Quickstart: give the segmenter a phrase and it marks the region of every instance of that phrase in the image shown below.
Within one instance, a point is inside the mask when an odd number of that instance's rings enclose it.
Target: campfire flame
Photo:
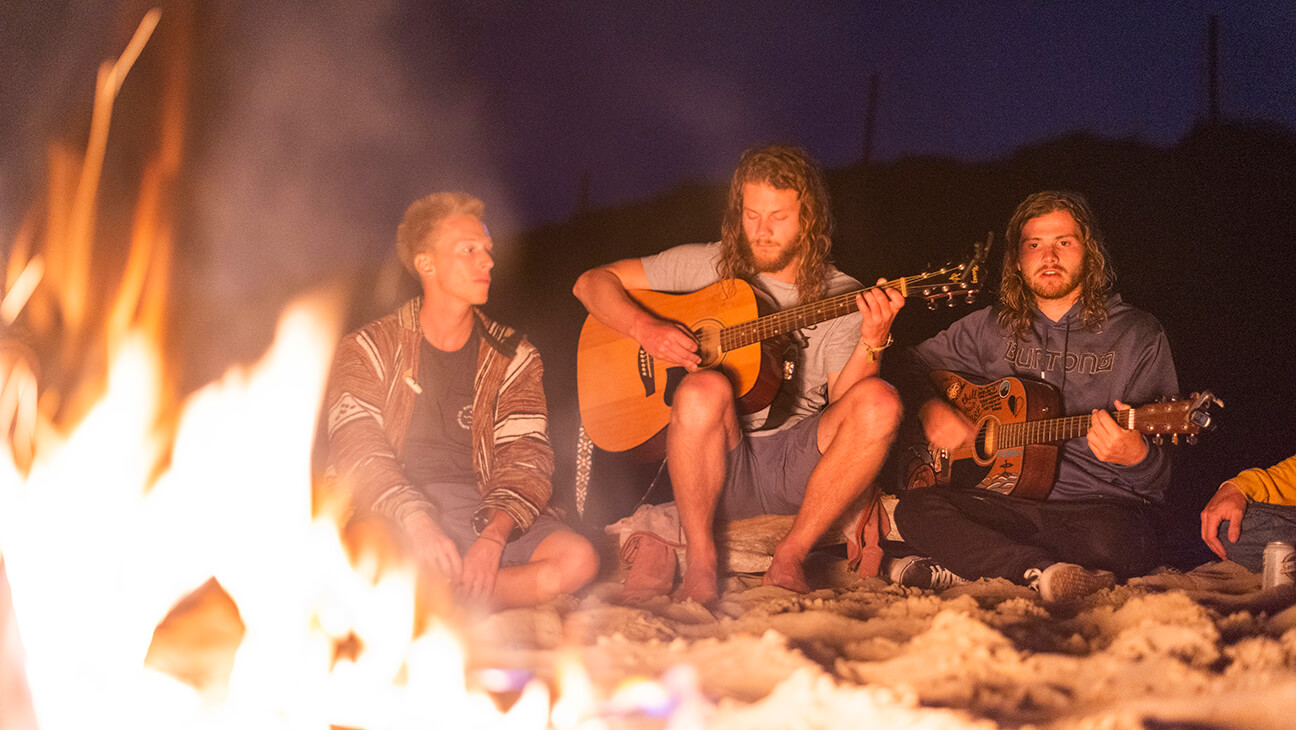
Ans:
[[[11,439],[0,460],[0,587],[7,577],[13,618],[0,594],[0,727],[51,730],[121,725],[136,728],[253,728],[602,727],[593,686],[578,660],[568,658],[559,673],[563,696],[553,704],[546,683],[528,680],[505,712],[486,690],[469,690],[464,651],[448,627],[416,614],[417,575],[411,567],[344,545],[334,512],[312,504],[311,448],[329,360],[341,326],[336,296],[306,296],[283,313],[272,347],[257,365],[234,368],[175,408],[167,402],[162,344],[171,233],[166,204],[179,169],[184,110],[179,102],[164,102],[161,148],[142,176],[126,270],[111,302],[99,306],[90,281],[95,211],[113,100],[160,19],[157,10],[148,13],[120,59],[101,67],[86,154],[52,153],[43,251],[36,253],[30,218],[13,247],[0,314],[8,325],[21,313],[36,336],[55,341],[52,370],[64,379],[44,383],[30,447]],[[14,665],[26,683],[24,708],[12,701]],[[10,619],[19,629],[21,648],[1,633]]]

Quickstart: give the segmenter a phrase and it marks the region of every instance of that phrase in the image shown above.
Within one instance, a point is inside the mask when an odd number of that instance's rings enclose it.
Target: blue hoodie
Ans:
[[[1031,332],[1023,342],[997,325],[998,307],[987,307],[962,318],[941,333],[910,349],[909,366],[924,374],[931,369],[952,370],[980,383],[1011,376],[1049,383],[1060,391],[1063,415],[1084,415],[1095,409],[1112,409],[1116,398],[1131,406],[1140,406],[1178,393],[1178,381],[1168,341],[1159,322],[1150,314],[1123,303],[1118,294],[1107,299],[1108,319],[1097,332],[1084,328],[1082,304],[1078,302],[1056,323],[1037,310]],[[1075,500],[1111,497],[1154,503],[1162,503],[1170,477],[1170,459],[1166,448],[1150,444],[1147,456],[1138,465],[1122,466],[1098,461],[1082,436],[1061,443],[1058,476],[1048,500]]]

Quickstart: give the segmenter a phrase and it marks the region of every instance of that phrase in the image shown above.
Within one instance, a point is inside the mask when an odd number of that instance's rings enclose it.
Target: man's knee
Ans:
[[[673,398],[670,424],[673,429],[711,429],[724,420],[730,410],[734,409],[732,386],[724,375],[716,371],[708,370],[690,374],[678,384]]]
[[[568,579],[568,583],[572,586],[569,591],[575,590],[590,582],[597,575],[600,563],[598,553],[589,540],[577,535],[570,545],[564,550],[563,563],[563,570]]]
[[[538,577],[540,594],[547,599],[561,593],[572,593],[589,583],[597,574],[600,562],[597,552],[589,540],[571,530],[563,529],[547,537],[533,555],[532,561],[541,561],[541,573]]]
[[[869,438],[892,440],[901,422],[903,415],[903,407],[899,396],[894,387],[880,378],[872,377],[860,381],[847,390],[840,398],[838,403],[843,409],[843,427],[854,429]]]

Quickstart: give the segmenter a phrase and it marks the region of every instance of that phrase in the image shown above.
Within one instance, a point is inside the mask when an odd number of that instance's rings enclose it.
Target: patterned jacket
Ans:
[[[418,318],[422,299],[415,297],[393,313],[346,336],[340,344],[332,367],[326,398],[329,443],[328,480],[350,492],[353,510],[383,514],[401,523],[414,512],[423,511],[435,517],[435,508],[421,489],[406,477],[402,457],[417,390],[438,387],[434,384],[416,382],[422,334]],[[543,367],[538,351],[520,334],[474,310],[482,334],[475,377],[471,437],[474,474],[484,501],[473,521],[479,532],[490,508],[502,510],[514,519],[516,535],[529,528],[551,497],[553,457],[547,434],[547,410],[542,384]]]

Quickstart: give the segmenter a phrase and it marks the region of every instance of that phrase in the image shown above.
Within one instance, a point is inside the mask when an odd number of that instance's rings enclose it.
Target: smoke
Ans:
[[[395,229],[408,202],[437,190],[463,189],[484,199],[492,232],[516,230],[510,198],[488,140],[482,137],[483,93],[472,69],[464,62],[450,27],[426,21],[413,34],[396,1],[372,2],[227,3],[212,13],[199,33],[215,51],[214,59],[197,58],[213,85],[198,108],[201,139],[192,196],[194,236],[202,252],[192,264],[190,283],[199,295],[195,315],[205,319],[201,346],[213,359],[231,350],[244,357],[255,354],[268,340],[271,322],[291,293],[393,260]],[[368,291],[359,309],[369,312],[390,305],[398,293]],[[508,250],[500,246],[500,272],[507,270]]]
[[[111,54],[112,6],[99,0],[8,0],[0,4],[0,250],[7,250],[23,217],[43,196],[47,146],[54,138],[75,137],[79,129],[69,128],[69,119],[79,119],[76,112],[89,111],[98,63]]]

